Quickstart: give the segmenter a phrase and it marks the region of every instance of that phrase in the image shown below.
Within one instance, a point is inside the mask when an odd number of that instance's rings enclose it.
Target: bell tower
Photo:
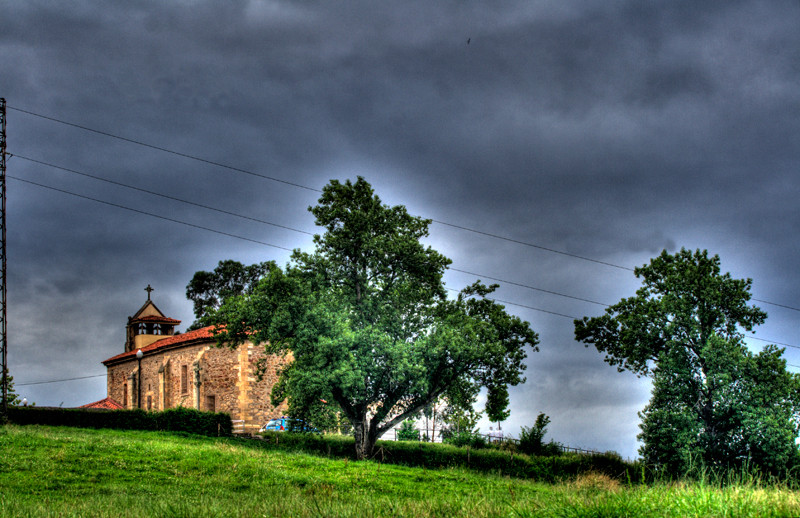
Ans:
[[[125,352],[141,349],[160,339],[174,335],[175,327],[182,321],[166,317],[151,300],[151,292],[155,290],[149,284],[145,289],[147,293],[147,299],[143,306],[132,316],[127,318]]]

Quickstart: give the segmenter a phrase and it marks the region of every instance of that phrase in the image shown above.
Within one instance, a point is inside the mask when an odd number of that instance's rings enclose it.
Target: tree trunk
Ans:
[[[369,458],[373,455],[374,448],[377,438],[377,434],[370,428],[369,424],[366,420],[358,423],[354,423],[354,432],[356,456],[357,460],[363,460]]]

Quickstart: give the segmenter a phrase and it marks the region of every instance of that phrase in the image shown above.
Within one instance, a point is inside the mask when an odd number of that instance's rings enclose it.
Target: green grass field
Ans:
[[[39,516],[211,517],[216,516],[467,516],[471,517],[584,516],[756,516],[800,516],[800,499],[796,493],[778,485],[760,486],[752,482],[721,487],[707,483],[628,485],[592,473],[556,485],[475,473],[462,469],[429,470],[369,462],[356,462],[261,448],[238,440],[179,436],[154,432],[135,432],[11,425],[0,428],[0,517]]]

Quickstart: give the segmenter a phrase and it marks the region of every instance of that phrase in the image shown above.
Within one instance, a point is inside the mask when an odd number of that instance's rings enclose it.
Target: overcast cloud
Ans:
[[[366,177],[386,204],[404,204],[414,214],[543,247],[530,247],[434,222],[429,243],[454,261],[453,268],[595,302],[613,303],[637,289],[632,271],[543,250],[550,249],[628,268],[641,265],[663,249],[704,248],[721,256],[725,271],[754,280],[753,294],[770,316],[755,336],[800,347],[798,310],[799,302],[800,200],[800,5],[795,1],[668,2],[611,1],[595,3],[562,0],[531,2],[320,2],[2,2],[0,93],[8,102],[8,287],[9,364],[19,392],[39,405],[76,406],[106,397],[104,377],[36,385],[26,383],[105,374],[101,361],[123,351],[125,320],[145,302],[148,283],[158,307],[187,326],[194,320],[184,289],[196,270],[212,270],[221,259],[286,262],[291,248],[310,249],[311,236],[124,188],[121,183],[307,232],[316,231],[308,209],[328,180]],[[511,417],[504,427],[514,435],[543,411],[552,417],[551,437],[567,445],[637,454],[638,413],[649,399],[649,382],[607,366],[597,352],[574,342],[572,318],[600,314],[604,306],[502,282],[497,296],[540,333],[541,350],[528,356],[527,382],[511,391]],[[43,116],[200,158],[203,162],[56,122]],[[476,278],[453,270],[446,277],[448,287],[459,289]],[[277,246],[272,247],[154,217],[149,213]],[[793,370],[800,370],[800,348],[785,351]],[[113,184],[40,164],[36,160],[119,183]],[[755,351],[766,342],[749,340]]]

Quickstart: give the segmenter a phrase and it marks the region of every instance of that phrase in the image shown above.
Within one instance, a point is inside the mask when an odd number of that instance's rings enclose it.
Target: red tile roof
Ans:
[[[78,407],[79,408],[99,409],[114,410],[121,410],[125,408],[112,398],[108,397],[104,399]]]
[[[180,320],[174,319],[167,317],[155,315],[150,315],[146,316],[134,318],[133,317],[132,321],[139,322],[148,322],[165,323],[180,324],[181,322]]]
[[[141,349],[145,355],[166,347],[173,346],[172,347],[195,342],[206,341],[215,341],[213,333],[215,326],[209,326],[196,330],[187,332],[182,334],[170,336],[160,339]],[[107,365],[112,362],[124,361],[130,359],[135,359],[137,351],[133,350],[112,357],[102,362],[103,364]]]

